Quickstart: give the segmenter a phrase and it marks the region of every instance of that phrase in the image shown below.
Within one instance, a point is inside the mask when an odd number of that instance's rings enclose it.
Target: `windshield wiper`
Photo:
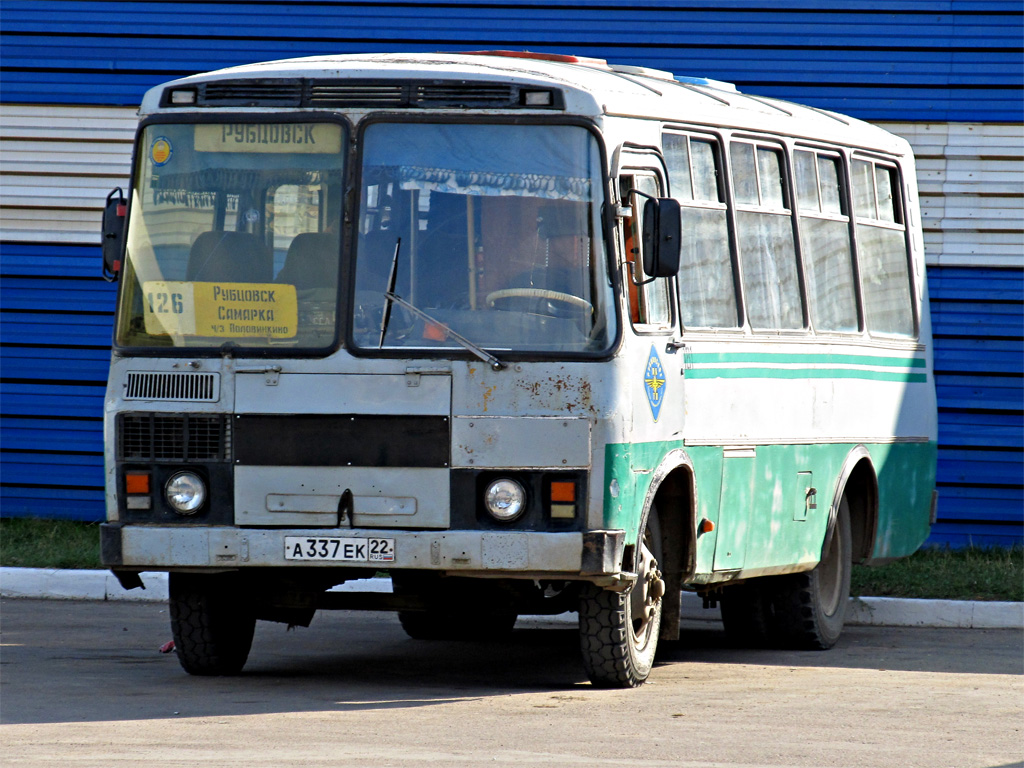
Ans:
[[[425,321],[431,323],[441,329],[447,338],[451,338],[490,366],[493,370],[498,371],[506,368],[507,364],[501,361],[495,356],[454,331],[449,326],[425,312],[391,291],[387,291],[385,295],[389,303],[395,302]]]
[[[384,294],[386,300],[382,316],[378,349],[382,348],[390,320],[392,303],[397,303],[425,321],[431,323],[442,330],[446,338],[450,338],[478,357],[496,371],[504,369],[508,366],[493,355],[457,333],[444,323],[429,315],[401,297],[394,293],[397,275],[397,270],[401,241],[400,236],[396,242],[387,288]]]
[[[390,320],[392,301],[389,297],[393,294],[396,282],[397,274],[397,268],[401,242],[401,237],[397,237],[395,249],[385,294],[386,299],[384,308],[383,308],[378,349],[382,348]]]

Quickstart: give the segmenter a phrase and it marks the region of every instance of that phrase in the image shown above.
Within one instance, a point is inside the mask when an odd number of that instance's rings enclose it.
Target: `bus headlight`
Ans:
[[[491,483],[487,488],[484,495],[484,503],[487,510],[495,519],[504,522],[515,520],[525,509],[526,494],[521,484],[511,479],[498,479]]]
[[[191,515],[195,513],[203,506],[207,493],[203,480],[193,472],[181,472],[170,478],[165,487],[165,497],[168,503],[176,513],[183,515]]]

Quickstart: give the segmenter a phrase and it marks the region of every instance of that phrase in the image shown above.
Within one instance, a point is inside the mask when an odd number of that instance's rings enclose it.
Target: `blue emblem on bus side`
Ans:
[[[664,369],[653,344],[645,369],[644,384],[646,393],[654,421],[657,422],[664,397],[666,381]]]

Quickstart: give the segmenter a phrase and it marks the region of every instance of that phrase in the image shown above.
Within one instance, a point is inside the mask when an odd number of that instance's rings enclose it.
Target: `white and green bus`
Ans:
[[[649,676],[659,638],[679,638],[681,591],[696,591],[721,609],[726,633],[746,643],[827,649],[841,634],[853,563],[878,563],[911,554],[927,537],[935,508],[936,409],[920,217],[912,153],[904,140],[843,115],[740,93],[725,83],[565,55],[497,53],[333,56],[258,64],[189,77],[150,90],[143,101],[129,192],[110,194],[104,223],[104,270],[120,286],[105,421],[108,520],[102,528],[102,560],[130,588],[144,571],[169,571],[170,614],[178,658],[192,674],[237,674],[246,662],[257,619],[307,626],[317,609],[392,609],[413,638],[484,638],[509,632],[519,616],[577,611],[584,668],[596,686],[637,686]],[[332,589],[389,572],[389,594]]]

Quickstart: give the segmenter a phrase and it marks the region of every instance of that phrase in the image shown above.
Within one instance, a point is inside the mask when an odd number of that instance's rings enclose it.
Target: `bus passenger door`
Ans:
[[[682,446],[684,411],[682,355],[678,351],[674,301],[674,278],[653,278],[644,272],[642,247],[643,209],[648,197],[661,197],[665,195],[664,171],[650,165],[658,161],[652,156],[625,156],[632,160],[643,160],[647,167],[625,167],[619,176],[622,211],[623,279],[632,333],[627,335],[628,343],[624,346],[632,405],[632,432],[630,443],[645,443],[644,451],[632,450],[631,463],[640,495],[647,489],[643,475],[649,475],[671,449]]]

